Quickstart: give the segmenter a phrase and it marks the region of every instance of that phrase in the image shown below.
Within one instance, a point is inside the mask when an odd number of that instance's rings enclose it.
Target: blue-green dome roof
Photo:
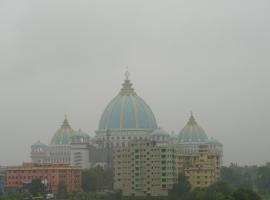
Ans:
[[[90,136],[86,133],[81,130],[80,128],[78,131],[74,131],[73,136],[72,134],[72,138],[90,138]]]
[[[134,91],[130,82],[128,78],[127,78],[120,93],[110,102],[103,113],[99,123],[99,130],[110,129],[157,129],[157,125],[155,117],[152,111],[149,106],[145,103],[143,99],[138,96]]]
[[[150,134],[153,136],[169,136],[169,135],[166,131],[161,128],[159,128],[155,130]]]
[[[33,147],[47,147],[47,145],[39,141],[37,142],[36,143],[31,146]]]
[[[188,122],[184,128],[180,131],[179,140],[180,138],[180,143],[198,142],[203,142],[207,141],[208,138],[206,134],[203,129],[199,126],[195,120],[195,119],[192,114]]]
[[[219,141],[212,137],[208,139],[207,138],[206,143],[211,144],[221,144]]]
[[[58,129],[56,133],[54,135],[52,139],[50,144],[53,145],[66,145],[71,143],[71,138],[73,134],[74,131],[73,130],[69,124],[67,119],[66,117],[60,129]]]

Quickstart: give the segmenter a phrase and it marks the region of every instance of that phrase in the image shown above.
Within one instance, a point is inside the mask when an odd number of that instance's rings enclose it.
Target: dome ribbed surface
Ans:
[[[157,129],[157,125],[155,117],[152,111],[148,105],[144,101],[144,100],[137,95],[132,87],[132,85],[128,79],[126,79],[120,92],[108,105],[102,115],[100,121],[99,126],[99,130],[110,129]]]
[[[66,145],[71,143],[71,138],[73,134],[74,131],[69,124],[67,119],[66,117],[60,129],[57,130],[52,139],[50,144],[53,145]]]
[[[181,143],[196,142],[205,142],[208,138],[204,130],[199,126],[195,120],[195,119],[192,114],[187,124],[186,125],[180,132],[179,138]]]

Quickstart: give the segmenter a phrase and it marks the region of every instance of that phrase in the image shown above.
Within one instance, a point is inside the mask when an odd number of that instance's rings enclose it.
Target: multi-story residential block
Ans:
[[[51,164],[29,163],[24,163],[20,166],[13,166],[7,167],[6,176],[6,188],[10,190],[22,187],[26,184],[30,183],[35,179],[40,179],[47,187],[53,191],[57,191],[57,187],[60,182],[64,182],[67,188],[67,191],[70,192],[79,190],[81,187],[81,169],[76,167],[72,167],[66,164]]]
[[[198,146],[198,151],[191,154],[182,154],[179,150],[176,157],[176,161],[177,169],[178,174],[184,174],[188,179],[193,189],[194,188],[198,188],[206,187],[212,184],[217,181],[220,177],[220,155],[214,152],[212,152],[208,145],[202,145]]]
[[[121,190],[124,196],[168,196],[168,190],[172,188],[173,184],[177,181],[177,175],[175,166],[175,155],[176,153],[174,148],[168,145],[158,145],[154,142],[149,140],[143,141],[138,140],[129,142],[127,146],[123,147],[118,147],[114,148],[113,158],[114,176],[114,189]]]

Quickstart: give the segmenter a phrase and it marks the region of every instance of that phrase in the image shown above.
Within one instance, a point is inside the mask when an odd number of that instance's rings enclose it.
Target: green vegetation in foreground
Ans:
[[[232,164],[228,167],[222,167],[221,170],[221,179],[225,181],[235,187],[249,188],[254,190],[258,193],[259,193],[263,200],[270,200],[270,163],[265,164],[267,165],[261,166],[239,166],[235,164]]]
[[[198,188],[191,191],[191,187],[186,177],[184,176],[179,176],[179,180],[183,180],[178,183],[179,184],[174,185],[173,189],[170,191],[169,195],[168,200],[180,200],[178,199],[185,200],[261,200],[261,197],[255,192],[252,189],[248,188],[243,188],[235,187],[231,185],[224,181],[221,181],[217,182],[210,186],[206,188]]]
[[[262,199],[263,200],[270,200],[270,195],[261,195]]]
[[[218,182],[212,185],[207,188],[191,190],[190,184],[184,176],[179,177],[179,183],[175,185],[169,193],[169,197],[122,197],[121,192],[112,192],[113,178],[112,171],[106,170],[99,167],[92,169],[82,171],[82,190],[74,193],[68,194],[66,190],[66,186],[62,183],[59,183],[58,190],[56,195],[58,199],[73,200],[149,200],[223,200],[270,200],[270,162],[264,166],[245,166],[243,167],[232,164],[228,167],[222,167],[221,172],[221,181]],[[43,194],[44,187],[41,187],[40,181],[34,180],[28,191],[33,195],[39,195]],[[12,193],[4,196],[0,196],[0,200],[24,200],[22,193]]]
[[[80,191],[67,195],[65,187],[63,184],[59,184],[58,191],[57,199],[61,200],[65,199],[66,200],[180,200],[178,199],[185,200],[263,200],[257,193],[250,189],[246,188],[237,188],[230,185],[226,182],[222,181],[216,183],[212,185],[207,188],[200,189],[198,188],[192,191],[189,183],[186,177],[180,175],[179,179],[183,180],[174,186],[170,192],[168,197],[122,197],[120,192],[90,192]],[[0,197],[0,200],[23,200],[23,196],[20,194],[11,194],[7,196]]]

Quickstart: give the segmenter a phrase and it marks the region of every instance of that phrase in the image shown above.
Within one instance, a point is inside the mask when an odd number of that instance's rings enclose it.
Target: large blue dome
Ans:
[[[99,130],[114,129],[157,129],[157,125],[155,117],[152,111],[148,105],[144,101],[144,100],[137,95],[132,87],[132,85],[127,77],[123,85],[123,87],[119,94],[110,102],[103,113],[99,123]]]

